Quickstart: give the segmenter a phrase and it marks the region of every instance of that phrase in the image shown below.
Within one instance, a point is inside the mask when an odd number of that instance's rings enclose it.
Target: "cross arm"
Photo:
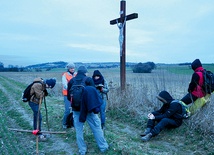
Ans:
[[[110,24],[113,25],[117,23],[118,21],[118,23],[122,23],[124,21],[125,17],[126,17],[126,21],[131,20],[137,18],[138,18],[138,14],[137,13],[133,13],[133,14],[128,15],[124,17],[122,18],[118,18],[110,21]]]

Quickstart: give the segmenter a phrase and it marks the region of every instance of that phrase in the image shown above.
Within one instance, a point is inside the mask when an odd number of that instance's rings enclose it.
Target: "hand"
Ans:
[[[45,94],[43,95],[48,96],[48,92],[45,88],[44,93]]]
[[[155,119],[155,116],[151,113],[148,114],[148,119]]]

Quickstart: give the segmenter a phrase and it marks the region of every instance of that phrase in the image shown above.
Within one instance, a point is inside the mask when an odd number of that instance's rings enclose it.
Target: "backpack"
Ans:
[[[204,70],[203,73],[204,80],[203,85],[202,87],[206,94],[211,94],[214,90],[214,74],[210,71]]]
[[[75,127],[74,126],[73,121],[74,123],[73,116],[73,112],[72,112],[67,116],[66,121],[67,128]]]
[[[34,95],[32,94],[33,95],[30,94],[31,88],[32,87],[34,83],[39,83],[43,84],[41,82],[37,81],[34,82],[28,85],[22,94],[22,101],[25,102],[29,102],[31,97]]]
[[[178,114],[184,119],[185,119],[189,118],[191,113],[190,112],[188,106],[183,102],[179,100],[173,100],[171,103],[175,102],[180,104],[182,108],[182,114]]]
[[[71,97],[71,107],[75,108],[79,108],[82,101],[82,96],[84,89],[85,85],[86,86],[85,82],[88,77],[85,77],[81,80],[83,81],[77,80],[75,79],[77,78],[73,78],[74,82],[72,86],[69,91],[69,93]]]

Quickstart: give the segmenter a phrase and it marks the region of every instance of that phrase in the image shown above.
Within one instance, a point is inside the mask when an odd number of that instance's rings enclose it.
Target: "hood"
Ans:
[[[170,103],[174,100],[170,94],[166,91],[161,91],[157,97],[157,98],[165,104],[169,104]]]
[[[195,71],[197,68],[202,67],[202,65],[199,59],[195,59],[191,64],[192,69]]]
[[[102,77],[102,75],[99,70],[95,70],[93,73],[93,77],[97,76]]]

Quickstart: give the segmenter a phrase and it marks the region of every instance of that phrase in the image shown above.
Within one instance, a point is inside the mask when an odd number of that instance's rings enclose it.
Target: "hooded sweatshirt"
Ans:
[[[182,114],[182,108],[180,104],[181,103],[175,102],[171,102],[173,101],[174,101],[174,100],[170,94],[167,91],[163,90],[165,91],[161,91],[157,97],[161,102],[162,100],[163,105],[160,109],[154,112],[151,113],[155,116],[155,120],[159,121],[160,120],[164,118],[169,118],[175,120],[180,126],[182,123],[182,119],[184,118],[180,117],[182,116],[177,114]]]
[[[192,78],[188,88],[188,92],[189,92],[193,95],[199,98],[204,97],[206,95],[202,88],[203,82],[204,81],[203,74],[204,68],[203,68],[201,63],[199,59],[195,59],[192,63],[191,66],[194,72],[192,76]]]

